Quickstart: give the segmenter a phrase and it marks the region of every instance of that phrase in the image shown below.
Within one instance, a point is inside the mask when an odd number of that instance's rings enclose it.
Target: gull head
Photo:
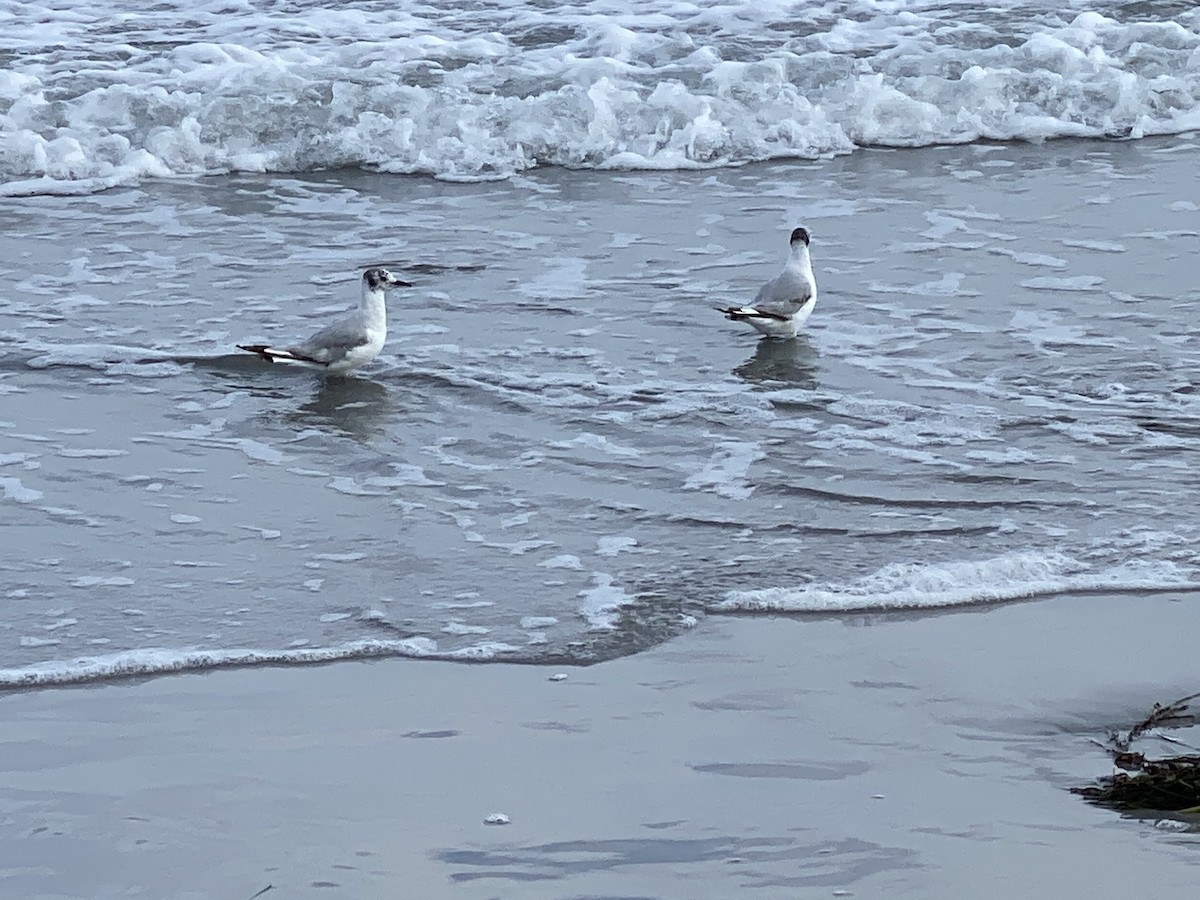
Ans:
[[[803,227],[796,227],[791,233],[790,240],[790,244],[794,246],[797,242],[801,242],[807,246],[810,242],[810,233]]]
[[[396,277],[386,269],[375,267],[366,270],[363,275],[363,283],[366,288],[372,290],[380,290],[392,287],[411,287],[411,284]]]

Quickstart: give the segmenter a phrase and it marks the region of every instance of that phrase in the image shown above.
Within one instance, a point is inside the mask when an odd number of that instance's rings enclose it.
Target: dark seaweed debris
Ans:
[[[1159,759],[1148,759],[1144,754],[1133,749],[1133,744],[1154,729],[1178,727],[1194,724],[1197,717],[1189,711],[1189,702],[1200,696],[1198,692],[1165,705],[1155,704],[1150,714],[1124,734],[1113,732],[1105,745],[1112,756],[1114,765],[1122,771],[1101,778],[1093,785],[1071,788],[1073,792],[1093,803],[1124,811],[1160,811],[1181,814],[1200,814],[1200,755],[1183,755]]]

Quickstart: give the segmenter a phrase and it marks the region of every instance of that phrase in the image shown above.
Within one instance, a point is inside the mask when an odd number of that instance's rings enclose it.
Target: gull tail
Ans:
[[[273,363],[277,362],[326,368],[328,363],[304,355],[291,350],[273,348],[264,344],[255,344],[253,345],[236,345],[239,349],[256,354],[263,360]]]
[[[758,319],[767,319],[781,321],[787,321],[788,317],[782,314],[759,310],[753,307],[713,307],[731,321],[742,321]]]

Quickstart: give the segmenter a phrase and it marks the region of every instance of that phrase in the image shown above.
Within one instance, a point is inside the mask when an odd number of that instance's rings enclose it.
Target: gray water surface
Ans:
[[[823,611],[922,609],[1117,587],[1192,591],[1200,581],[1193,545],[1200,520],[1192,463],[1200,432],[1194,385],[1197,292],[1192,264],[1200,247],[1200,146],[1189,140],[970,146],[698,173],[613,174],[544,170],[503,183],[463,185],[355,172],[161,182],[84,197],[4,199],[0,263],[0,668],[80,671],[73,658],[164,647],[127,665],[168,669],[184,650],[399,652],[540,661],[608,659],[668,638],[710,609]],[[331,381],[236,354],[235,342],[301,338],[356,301],[359,270],[383,262],[417,286],[390,295],[391,337],[382,357],[355,377]],[[710,307],[747,298],[781,266],[791,226],[807,224],[821,296],[807,333],[793,342],[763,342]]]

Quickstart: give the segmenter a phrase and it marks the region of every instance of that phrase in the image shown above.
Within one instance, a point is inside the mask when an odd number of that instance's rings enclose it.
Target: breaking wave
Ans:
[[[1153,22],[1109,17],[1068,2],[1058,14],[1036,14],[1019,4],[825,2],[795,10],[752,4],[706,8],[654,0],[622,14],[599,2],[549,7],[515,0],[478,9],[432,4],[407,12],[361,2],[333,10],[302,2],[281,10],[267,1],[190,4],[174,0],[145,13],[115,15],[105,2],[72,11],[25,4],[12,14],[0,42],[0,195],[88,193],[146,178],[237,172],[299,172],[350,166],[457,180],[501,179],[543,165],[604,169],[683,169],[738,165],[757,160],[820,157],[870,145],[900,147],[977,141],[1148,136],[1200,129],[1200,14],[1192,8]]]

